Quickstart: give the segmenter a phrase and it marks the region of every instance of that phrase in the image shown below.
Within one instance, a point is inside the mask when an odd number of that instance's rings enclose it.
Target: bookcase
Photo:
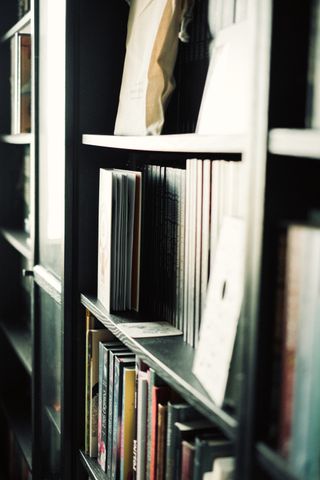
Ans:
[[[319,0],[272,2],[243,0],[214,3],[213,11],[220,19],[214,21],[217,31],[227,29],[231,24],[247,20],[248,66],[246,108],[248,123],[243,132],[195,133],[209,65],[209,1],[195,0],[192,20],[189,26],[190,44],[180,43],[175,70],[176,87],[169,102],[161,135],[121,136],[114,133],[125,53],[126,33],[130,2],[115,0],[107,2],[76,0],[32,0],[28,10],[19,20],[17,3],[7,0],[0,6],[1,64],[0,90],[1,101],[0,172],[0,258],[4,273],[1,279],[1,425],[7,425],[1,440],[3,473],[10,479],[7,451],[21,455],[34,479],[108,479],[97,461],[85,452],[86,340],[86,313],[95,317],[94,328],[105,328],[147,365],[171,388],[209,422],[216,426],[231,443],[235,464],[234,480],[305,479],[280,452],[277,428],[282,402],[279,385],[278,316],[281,276],[281,230],[284,225],[318,223],[319,199],[317,185],[320,153],[319,114]],[[121,327],[129,321],[154,320],[148,312],[108,312],[99,301],[97,293],[99,174],[101,167],[145,172],[148,166],[186,171],[188,159],[211,160],[215,173],[212,219],[215,234],[218,238],[223,216],[234,216],[242,219],[246,228],[244,292],[233,358],[233,402],[219,408],[192,372],[196,349],[181,336],[136,339]],[[10,41],[20,33],[31,34],[31,132],[12,130],[13,113],[12,74],[12,49]],[[155,282],[141,282],[142,300],[160,296],[154,290]],[[143,225],[144,236],[152,223]]]
[[[1,318],[1,375],[3,381],[1,391],[1,464],[3,478],[58,478],[61,467],[60,456],[63,427],[61,420],[61,399],[63,392],[61,379],[62,365],[62,303],[63,255],[62,233],[64,202],[63,178],[64,172],[64,133],[65,129],[63,75],[56,78],[48,58],[63,73],[65,69],[64,60],[65,41],[62,28],[58,42],[55,38],[57,28],[64,24],[65,2],[58,2],[50,11],[50,2],[21,1],[17,2],[4,2],[1,6],[1,158],[1,263],[3,270],[8,272],[1,282],[1,296],[3,307]],[[55,93],[54,103],[48,93],[54,87]]]
[[[32,392],[33,352],[32,289],[32,282],[29,275],[34,262],[34,168],[34,149],[33,58],[34,53],[33,34],[34,27],[32,7],[25,2],[20,4],[13,2],[7,2],[1,8],[1,38],[0,42],[1,54],[1,143],[0,147],[1,165],[1,263],[2,272],[7,272],[1,282],[1,299],[2,303],[1,326],[1,448],[3,452],[1,459],[1,475],[22,475],[28,479],[32,469]]]

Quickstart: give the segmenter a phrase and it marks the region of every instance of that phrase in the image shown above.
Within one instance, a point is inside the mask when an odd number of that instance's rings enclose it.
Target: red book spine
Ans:
[[[194,445],[187,441],[182,441],[182,445],[181,470],[181,480],[192,480],[193,476],[193,471],[194,453],[195,449]]]

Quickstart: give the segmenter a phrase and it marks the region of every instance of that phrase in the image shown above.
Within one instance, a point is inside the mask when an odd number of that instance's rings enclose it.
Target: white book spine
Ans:
[[[97,293],[98,299],[108,311],[110,311],[111,305],[111,251],[112,229],[112,170],[100,169],[99,194],[99,209],[98,232],[98,282]]]

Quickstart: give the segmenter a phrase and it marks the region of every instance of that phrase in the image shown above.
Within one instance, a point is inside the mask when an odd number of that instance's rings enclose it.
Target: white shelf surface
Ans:
[[[0,135],[0,140],[4,143],[27,145],[31,143],[32,138],[32,134],[30,133],[23,133],[19,134],[4,134]]]
[[[239,154],[243,152],[246,142],[246,135],[209,135],[187,134],[157,135],[159,136],[124,136],[106,135],[84,134],[82,138],[83,144],[88,145],[120,149],[125,149],[149,151],[178,152],[219,153],[224,153]]]
[[[300,157],[315,158],[320,159],[320,130],[312,129],[272,129],[269,134],[269,151],[274,154]]]

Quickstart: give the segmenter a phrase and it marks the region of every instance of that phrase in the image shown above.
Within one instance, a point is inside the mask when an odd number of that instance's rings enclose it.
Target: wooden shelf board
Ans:
[[[1,42],[4,42],[14,36],[14,34],[20,31],[26,27],[30,22],[31,24],[31,12],[29,11],[9,30],[1,37]]]
[[[80,458],[87,472],[91,479],[96,480],[107,480],[107,475],[102,470],[97,462],[96,458],[92,458],[87,455],[82,451],[80,449]]]
[[[11,229],[7,229],[1,228],[1,232],[4,238],[22,255],[27,259],[31,260],[32,255],[31,250],[30,243],[30,239],[28,234],[22,230]]]
[[[17,324],[18,323],[9,323],[7,320],[7,323],[1,322],[0,327],[6,336],[11,345],[27,372],[31,375],[32,373],[32,340],[30,331],[27,328]]]
[[[11,401],[11,399],[7,399],[5,400],[1,399],[1,407],[7,420],[9,427],[12,431],[24,457],[31,472],[32,470],[32,438],[31,417],[28,418],[27,414],[18,406],[16,401]]]
[[[14,144],[19,145],[30,145],[32,140],[32,134],[30,133],[22,133],[20,134],[4,134],[0,135],[0,141],[4,143]]]
[[[271,475],[272,478],[276,480],[303,480],[292,473],[286,461],[279,454],[263,443],[261,442],[256,445],[256,452],[257,460],[260,466]]]
[[[299,130],[295,129],[272,129],[269,134],[269,151],[274,154],[301,157],[320,159],[320,130],[304,129]]]
[[[184,134],[148,136],[127,136],[99,135],[83,134],[83,144],[111,148],[150,151],[171,152],[210,153],[241,154],[245,147],[246,135],[210,135]]]
[[[36,265],[33,269],[34,275],[34,279],[38,286],[39,286],[52,298],[59,304],[61,304],[62,296],[62,285],[60,280],[40,265]]]
[[[82,295],[81,300],[82,304],[91,311],[94,316],[119,339],[150,366],[155,369],[162,378],[185,398],[187,402],[194,406],[204,415],[222,429],[229,438],[234,439],[236,434],[237,424],[237,420],[224,410],[218,407],[212,400],[192,372],[192,367],[194,356],[194,349],[184,342],[182,336],[157,338],[134,339],[126,335],[119,329],[119,324],[130,321],[130,319],[123,316],[109,314],[98,300],[92,296]]]

